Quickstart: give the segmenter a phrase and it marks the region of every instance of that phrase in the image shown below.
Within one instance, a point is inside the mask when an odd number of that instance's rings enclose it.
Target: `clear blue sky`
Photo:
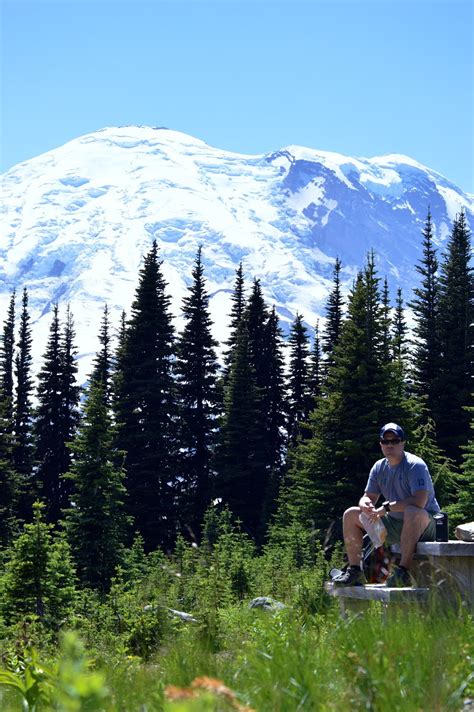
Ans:
[[[1,128],[2,170],[103,126],[134,124],[165,126],[194,135],[219,148],[248,153],[264,153],[292,144],[362,156],[402,152],[443,173],[465,190],[474,192],[474,113],[473,0],[217,0],[208,3],[201,0],[55,0],[2,0]]]

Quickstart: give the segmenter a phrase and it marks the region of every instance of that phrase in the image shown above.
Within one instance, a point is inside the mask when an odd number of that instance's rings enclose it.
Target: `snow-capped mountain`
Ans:
[[[121,309],[129,310],[136,289],[139,266],[153,239],[157,238],[179,328],[180,304],[191,278],[191,270],[198,246],[202,244],[216,338],[226,339],[230,295],[238,263],[242,259],[249,285],[253,277],[260,278],[267,303],[275,304],[284,324],[292,320],[298,310],[312,326],[323,313],[336,255],[343,260],[343,277],[348,288],[372,247],[376,253],[380,276],[387,275],[393,293],[400,285],[407,299],[417,278],[414,266],[421,254],[421,231],[430,205],[437,243],[442,249],[456,214],[464,207],[470,226],[474,225],[473,199],[440,174],[401,154],[359,159],[292,145],[266,155],[242,155],[216,149],[195,138],[168,129],[130,126],[102,129],[14,167],[2,176],[2,221],[0,243],[0,306],[4,315],[12,289],[28,288],[33,322],[36,361],[45,348],[52,303],[70,303],[75,321],[83,379],[97,346],[97,332],[105,302],[117,324]]]

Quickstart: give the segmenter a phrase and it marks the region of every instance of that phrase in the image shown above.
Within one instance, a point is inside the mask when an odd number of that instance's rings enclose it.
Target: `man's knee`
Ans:
[[[343,522],[354,522],[359,523],[359,516],[362,510],[357,506],[348,508],[343,515]]]
[[[418,507],[412,505],[408,505],[405,509],[404,514],[404,520],[407,520],[411,522],[415,522],[424,527],[428,526],[430,519],[428,514],[425,510]]]

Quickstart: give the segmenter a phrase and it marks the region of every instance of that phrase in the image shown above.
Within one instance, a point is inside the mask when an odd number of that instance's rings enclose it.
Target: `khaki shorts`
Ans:
[[[389,515],[385,515],[381,520],[387,530],[387,536],[385,544],[389,545],[401,542],[400,541],[403,524],[403,519],[397,519]],[[436,525],[432,514],[428,512],[430,518],[430,522],[420,537],[419,541],[434,541],[436,534]]]

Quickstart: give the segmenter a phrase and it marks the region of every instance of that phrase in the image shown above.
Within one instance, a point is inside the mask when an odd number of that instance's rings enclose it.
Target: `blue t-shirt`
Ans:
[[[378,460],[373,466],[370,472],[368,482],[365,491],[376,494],[381,494],[386,501],[399,501],[413,495],[418,491],[423,490],[428,492],[428,498],[424,509],[431,513],[439,512],[440,508],[436,499],[432,480],[426,463],[420,458],[406,451],[403,458],[399,464],[391,467],[386,458]],[[390,516],[399,519],[403,518],[403,512],[390,512]]]

